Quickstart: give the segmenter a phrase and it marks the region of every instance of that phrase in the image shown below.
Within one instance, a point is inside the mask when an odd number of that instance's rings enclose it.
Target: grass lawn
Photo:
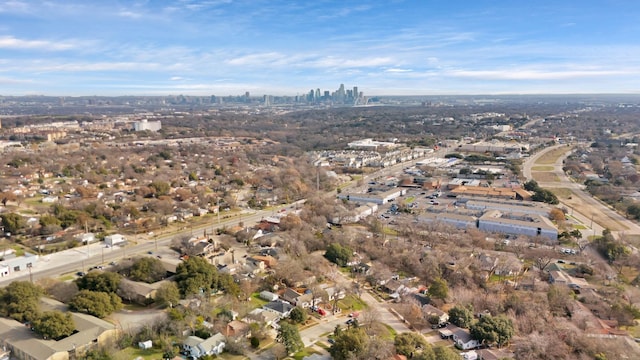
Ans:
[[[404,202],[406,203],[404,204],[409,204],[415,201],[415,197],[413,196],[409,196],[411,197],[407,197]]]
[[[398,332],[389,325],[385,324],[384,325],[388,332],[388,334],[385,334],[381,336],[384,338],[390,340],[394,340]]]
[[[367,304],[361,300],[359,299],[354,295],[348,295],[343,299],[338,302],[338,306],[344,311],[359,311],[367,308]]]
[[[76,277],[73,275],[65,275],[60,277],[59,276],[58,280],[64,282],[74,280]]]
[[[532,172],[532,177],[538,182],[559,182],[560,180],[558,176],[554,173],[548,172]]]
[[[254,308],[258,308],[268,303],[269,302],[259,297],[259,293],[254,293],[251,295],[251,299],[250,302],[252,307]]]
[[[246,356],[242,355],[231,354],[225,352],[217,356],[217,358],[229,360],[241,360],[248,359]]]
[[[320,353],[310,347],[308,347],[295,354],[293,357],[297,360],[302,360],[304,357],[309,356],[313,354],[318,354]]]
[[[398,231],[396,229],[388,227],[384,227],[383,229],[383,233],[387,235],[393,236],[397,236],[398,235]]]
[[[163,351],[158,349],[151,349],[145,350],[137,348],[130,347],[118,352],[118,355],[123,355],[117,358],[122,358],[135,359],[141,357],[146,360],[159,360],[163,358]]]
[[[565,147],[563,146],[546,153],[539,158],[535,163],[535,164],[544,165],[556,164],[555,163],[559,157],[560,157],[568,151],[569,151],[569,147]]]
[[[587,227],[581,224],[575,224],[573,225],[574,229],[580,230],[584,230],[588,229]]]

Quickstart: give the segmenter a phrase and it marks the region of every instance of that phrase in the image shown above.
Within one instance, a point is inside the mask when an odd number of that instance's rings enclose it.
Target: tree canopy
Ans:
[[[448,313],[449,317],[449,321],[453,324],[459,327],[465,328],[469,328],[474,320],[473,313],[473,309],[471,305],[466,307],[459,305],[457,305],[450,309]]]
[[[280,322],[280,326],[276,340],[284,345],[286,352],[290,354],[295,353],[303,349],[304,345],[301,338],[296,326],[290,323],[284,321]]]
[[[472,325],[471,324],[470,330],[471,336],[475,339],[480,341],[483,343],[496,343],[500,346],[505,345],[511,339],[514,334],[514,329],[512,321],[505,316],[501,315],[495,317],[488,315],[482,317],[479,321]]]
[[[344,247],[337,243],[333,243],[328,246],[325,253],[324,257],[330,261],[342,267],[347,265],[347,264],[353,255],[353,250],[347,247]]]
[[[120,298],[114,293],[109,293],[86,290],[82,290],[72,298],[68,304],[69,308],[73,311],[83,312],[100,318],[103,318],[115,311],[116,311],[122,308],[122,303]]]
[[[33,322],[33,330],[45,339],[51,339],[58,340],[72,334],[75,330],[75,324],[70,313],[64,313],[60,311],[49,311],[43,313],[42,316]]]
[[[334,344],[330,347],[329,352],[334,360],[346,360],[354,358],[361,354],[366,350],[368,342],[368,337],[363,328],[359,327],[353,327],[343,331],[339,331],[337,335],[334,338]]]
[[[166,282],[159,287],[156,292],[155,301],[158,305],[163,306],[173,306],[177,304],[180,299],[180,292],[176,283],[172,282]]]
[[[27,281],[14,281],[5,288],[0,290],[0,310],[3,316],[10,317],[20,322],[33,321],[38,318],[39,314],[38,305],[39,298],[43,294],[43,290],[39,287]]]
[[[166,277],[166,270],[162,264],[161,261],[156,258],[150,257],[142,257],[137,259],[136,259],[129,270],[129,277],[131,280],[144,282],[149,283],[153,283],[161,280]]]
[[[428,290],[428,295],[433,298],[444,300],[448,297],[448,286],[447,281],[441,278],[436,278],[430,286]]]
[[[115,293],[121,281],[121,276],[114,272],[107,271],[103,272],[99,271],[92,271],[87,274],[75,280],[79,290],[87,290],[110,293]]]

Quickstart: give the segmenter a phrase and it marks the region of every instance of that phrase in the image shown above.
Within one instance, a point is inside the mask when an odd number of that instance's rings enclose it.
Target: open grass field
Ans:
[[[560,180],[558,176],[554,173],[550,172],[540,172],[532,171],[532,176],[536,182],[540,183],[543,182],[559,182]]]
[[[535,163],[535,164],[540,165],[550,165],[555,164],[555,163],[558,159],[560,157],[568,151],[569,151],[569,147],[560,147],[545,154],[540,157]]]
[[[530,169],[533,171],[536,171],[549,172],[554,170],[554,167],[552,166],[534,166]]]
[[[559,199],[561,201],[582,214],[583,215],[588,218],[592,218],[594,222],[613,231],[622,231],[627,230],[626,226],[611,218],[597,209],[590,206],[582,200],[580,196],[574,193],[571,189],[565,188],[553,188],[555,189],[550,189]],[[590,224],[583,224],[586,226],[590,226]],[[568,213],[572,213],[570,209]]]

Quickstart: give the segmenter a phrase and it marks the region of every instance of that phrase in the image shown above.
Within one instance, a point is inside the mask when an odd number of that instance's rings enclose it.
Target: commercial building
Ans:
[[[105,321],[89,315],[78,313],[71,313],[77,331],[69,336],[59,340],[44,340],[23,324],[13,319],[0,318],[0,347],[10,351],[12,359],[25,360],[58,360],[81,359],[88,350],[105,345],[116,339],[118,331],[114,325]],[[47,310],[54,309],[65,311],[67,306],[52,299],[41,298],[41,306]]]
[[[151,131],[155,132],[161,130],[161,121],[149,121],[145,119],[142,119],[144,120],[134,122],[134,131]]]
[[[536,214],[530,214],[527,216],[514,216],[513,214],[503,213],[497,210],[490,210],[483,214],[478,220],[478,228],[483,231],[507,234],[516,235],[539,236],[548,238],[556,242],[558,238],[558,230],[547,217]]]
[[[10,274],[16,272],[25,271],[34,266],[37,261],[39,257],[37,255],[29,253],[25,253],[24,256],[16,256],[14,251],[11,249],[7,249],[9,250],[5,250],[1,256],[2,261],[0,261],[0,277],[8,276]]]

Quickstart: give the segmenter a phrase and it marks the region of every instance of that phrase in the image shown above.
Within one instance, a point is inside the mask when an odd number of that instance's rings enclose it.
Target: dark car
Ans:
[[[81,277],[86,275],[86,273],[81,271],[80,271],[76,273],[76,275]]]

